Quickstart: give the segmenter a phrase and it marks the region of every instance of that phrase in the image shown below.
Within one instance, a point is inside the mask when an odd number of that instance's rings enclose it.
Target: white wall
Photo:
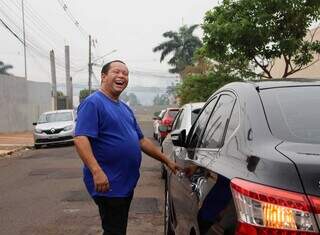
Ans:
[[[50,83],[43,83],[30,81],[26,81],[24,78],[4,75],[0,75],[0,132],[20,132],[30,130],[32,130],[32,122],[36,121],[42,112],[51,110],[52,105],[51,102],[51,87]]]

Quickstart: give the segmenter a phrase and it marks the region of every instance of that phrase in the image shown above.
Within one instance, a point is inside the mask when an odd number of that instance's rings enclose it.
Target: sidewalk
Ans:
[[[32,132],[31,131],[29,132],[9,133],[0,133],[0,157],[12,154],[12,153],[25,148],[32,147],[34,143],[33,138]]]

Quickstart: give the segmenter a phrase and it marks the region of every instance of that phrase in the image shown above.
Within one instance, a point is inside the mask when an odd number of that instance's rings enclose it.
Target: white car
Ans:
[[[190,103],[183,105],[180,109],[179,113],[177,114],[173,123],[170,131],[179,130],[186,130],[186,135],[187,135],[193,123],[196,119],[198,115],[205,103],[203,102],[197,102],[195,103]],[[162,144],[162,149],[160,150],[166,154],[168,154],[172,152],[172,138],[170,133],[169,133],[164,140]],[[161,170],[161,177],[164,179],[166,176],[166,170],[163,164],[162,163]],[[167,131],[165,126],[160,127],[166,129],[162,131]],[[177,149],[179,148],[174,147]]]
[[[61,110],[46,112],[40,115],[39,120],[32,124],[35,126],[33,135],[34,137],[34,147],[37,148],[41,147],[43,145],[53,144],[66,143],[73,142],[76,118],[76,112],[71,109],[66,110]]]

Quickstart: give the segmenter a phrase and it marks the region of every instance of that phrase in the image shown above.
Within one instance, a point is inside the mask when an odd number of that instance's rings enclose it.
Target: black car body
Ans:
[[[171,158],[186,170],[177,174],[167,174],[166,185],[166,199],[165,234],[236,234],[240,235],[263,234],[319,234],[320,218],[320,82],[300,80],[276,81],[230,83],[213,94],[207,102],[187,135],[184,130],[176,130],[171,133],[172,145],[168,145],[162,150]]]

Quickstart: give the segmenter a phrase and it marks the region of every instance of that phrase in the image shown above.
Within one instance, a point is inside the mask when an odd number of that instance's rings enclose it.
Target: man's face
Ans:
[[[110,93],[115,96],[119,96],[123,90],[127,87],[128,81],[128,68],[123,63],[117,62],[113,62],[110,66],[110,68],[107,74],[102,73],[104,74],[101,75],[103,88]]]

